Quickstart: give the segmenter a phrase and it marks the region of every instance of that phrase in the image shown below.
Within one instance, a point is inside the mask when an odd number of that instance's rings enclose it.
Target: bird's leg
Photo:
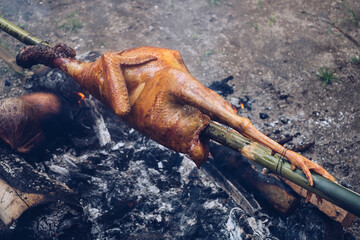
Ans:
[[[209,116],[213,119],[233,128],[245,136],[272,149],[273,151],[283,155],[290,161],[293,170],[297,167],[305,173],[310,185],[313,185],[313,180],[310,171],[311,170],[334,182],[334,178],[325,170],[322,167],[297,153],[290,150],[288,150],[256,129],[249,119],[238,116],[231,107],[223,98],[213,91],[205,87],[188,73],[172,69],[168,70],[169,79],[173,79],[177,83],[168,83],[173,86],[171,92],[182,101],[199,109]]]

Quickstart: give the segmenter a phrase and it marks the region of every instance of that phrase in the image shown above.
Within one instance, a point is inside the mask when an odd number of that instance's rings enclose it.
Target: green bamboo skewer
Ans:
[[[234,133],[230,130],[214,122],[210,122],[210,125],[201,133],[213,140],[240,152],[245,157],[258,163],[279,175],[289,180],[313,193],[358,216],[360,216],[360,195],[336,183],[330,181],[315,173],[312,174],[314,182],[313,186],[308,185],[307,179],[301,170],[292,171],[289,163],[284,161],[279,154],[272,155],[270,149],[248,139],[237,133]],[[28,45],[35,45],[40,43],[44,44],[44,42],[0,17],[0,28],[22,42]]]
[[[230,130],[216,123],[211,122],[208,128],[204,130],[204,134],[212,139],[241,153],[245,157],[256,162],[272,171],[273,172],[289,180],[313,193],[354,214],[360,217],[360,196],[359,194],[344,187],[336,183],[330,181],[315,173],[312,173],[314,184],[313,186],[308,185],[308,181],[307,179],[301,170],[291,171],[291,165],[287,162],[283,161],[282,157],[278,154],[272,155],[272,151],[268,148],[250,140],[241,135]]]
[[[41,43],[46,44],[46,43],[35,37],[31,35],[22,29],[11,23],[1,17],[0,18],[0,26],[2,30],[6,32],[10,35],[17,39],[23,43],[27,45],[35,45]]]

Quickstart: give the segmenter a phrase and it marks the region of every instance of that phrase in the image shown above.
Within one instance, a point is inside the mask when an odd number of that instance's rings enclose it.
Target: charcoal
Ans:
[[[84,215],[81,207],[67,204],[60,201],[49,204],[36,207],[31,209],[21,216],[17,223],[17,226],[13,234],[13,239],[43,240],[50,239],[63,239],[84,240],[91,239],[92,237],[89,231],[91,226]]]

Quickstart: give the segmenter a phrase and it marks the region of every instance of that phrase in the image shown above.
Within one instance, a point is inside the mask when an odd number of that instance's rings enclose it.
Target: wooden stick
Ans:
[[[25,211],[30,208],[52,202],[62,201],[69,204],[80,205],[76,200],[76,194],[65,185],[49,178],[33,169],[32,166],[19,156],[5,152],[0,152],[0,194],[1,198],[0,205],[0,219],[4,224],[9,225],[20,217],[23,213]]]
[[[0,58],[5,61],[5,63],[17,73],[21,75],[24,75],[24,71],[23,68],[19,67],[16,63],[15,57],[6,49],[2,46],[0,44]]]

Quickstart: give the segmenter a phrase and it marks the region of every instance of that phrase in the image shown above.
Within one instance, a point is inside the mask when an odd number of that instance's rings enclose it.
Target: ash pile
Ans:
[[[279,181],[271,177],[264,179],[253,176],[261,169],[227,148],[214,143],[209,147],[213,157],[199,169],[186,156],[170,150],[143,136],[128,126],[101,104],[90,96],[81,97],[82,89],[72,80],[62,72],[45,68],[38,70],[36,74],[23,85],[28,92],[49,91],[58,94],[69,104],[67,122],[58,122],[47,136],[47,140],[43,146],[32,153],[16,155],[5,144],[1,145],[2,162],[0,168],[1,177],[13,188],[33,194],[39,182],[51,182],[48,192],[42,194],[51,195],[45,203],[32,206],[7,226],[0,225],[0,239],[291,239],[351,239],[351,236],[345,236],[340,224],[332,220],[312,206],[297,198],[293,200],[294,206],[288,212],[282,213],[262,196],[261,191],[254,192],[255,185],[270,184],[277,185]],[[90,53],[82,57],[88,60],[94,60],[100,54]],[[231,165],[237,165],[236,169],[243,169],[248,174],[237,174]],[[41,179],[37,181],[29,179],[32,175],[39,175]]]

